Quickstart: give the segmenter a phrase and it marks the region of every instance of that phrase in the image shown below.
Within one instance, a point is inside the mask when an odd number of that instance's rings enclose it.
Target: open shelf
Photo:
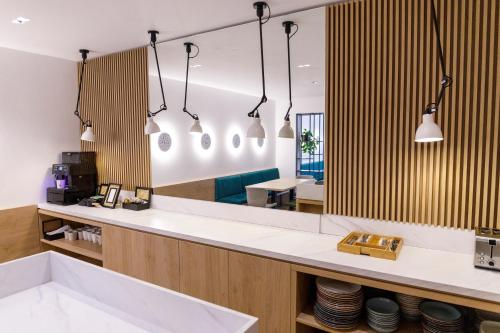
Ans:
[[[361,321],[359,325],[355,329],[351,330],[336,330],[325,326],[317,322],[314,317],[312,307],[310,306],[299,314],[296,319],[296,322],[324,332],[333,333],[340,333],[344,332],[355,333],[377,333],[367,325],[366,322]],[[413,333],[421,332],[422,330],[420,323],[416,322],[410,322],[402,320],[399,328],[396,332]]]
[[[102,246],[88,241],[82,240],[78,240],[70,241],[65,239],[61,239],[50,241],[42,238],[40,241],[51,246],[65,250],[91,258],[97,260],[102,261]]]

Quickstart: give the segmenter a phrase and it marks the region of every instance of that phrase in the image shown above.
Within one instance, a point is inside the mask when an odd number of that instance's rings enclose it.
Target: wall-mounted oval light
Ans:
[[[211,144],[211,138],[209,134],[208,133],[204,133],[201,137],[200,143],[201,141],[201,146],[204,150],[208,150],[210,148]]]
[[[232,143],[233,147],[237,149],[238,148],[239,148],[241,143],[241,139],[239,135],[237,134],[235,134],[232,139]]]
[[[158,146],[161,151],[165,152],[169,151],[172,145],[172,141],[171,136],[167,133],[161,133],[161,134],[158,138]]]

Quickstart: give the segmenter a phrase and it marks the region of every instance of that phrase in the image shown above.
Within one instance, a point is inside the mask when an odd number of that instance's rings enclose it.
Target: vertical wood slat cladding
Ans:
[[[82,151],[95,151],[97,155],[97,166],[100,183],[118,183],[123,184],[123,190],[133,190],[137,186],[151,186],[150,158],[149,138],[144,135],[144,127],[148,103],[148,79],[147,48],[145,47],[88,60],[85,71],[81,100],[81,112],[83,119],[91,119],[96,139],[94,143],[82,141],[81,146]],[[78,66],[78,74],[81,68],[81,62]]]
[[[435,117],[445,137],[442,143],[419,144],[414,142],[415,132],[426,104],[435,100],[441,74],[437,57],[436,39],[431,20],[431,9],[429,0],[410,1],[402,0],[358,0],[327,6],[326,49],[327,160],[326,165],[327,189],[326,212],[332,214],[420,223],[470,229],[476,226],[500,227],[500,85],[499,40],[500,2],[496,0],[435,0],[447,69],[454,81],[452,86],[446,91],[442,105]]]

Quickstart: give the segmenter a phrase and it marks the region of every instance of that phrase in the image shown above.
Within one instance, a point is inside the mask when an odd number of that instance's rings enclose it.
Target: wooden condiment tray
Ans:
[[[403,245],[403,239],[399,237],[378,235],[354,231],[348,235],[337,244],[337,250],[343,252],[354,254],[361,254],[384,259],[396,260]]]

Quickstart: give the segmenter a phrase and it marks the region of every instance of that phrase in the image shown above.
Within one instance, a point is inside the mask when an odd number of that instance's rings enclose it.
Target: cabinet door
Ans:
[[[103,242],[103,267],[170,289],[179,291],[179,241],[170,238],[113,226],[105,225],[102,232]]]
[[[228,307],[228,251],[221,249],[183,241],[180,241],[179,249],[180,255],[180,291],[186,294],[217,304]]]
[[[232,309],[258,317],[259,321],[259,332],[264,333],[290,333],[290,313],[291,271],[290,264],[254,256],[233,252],[229,252],[229,304]]]

